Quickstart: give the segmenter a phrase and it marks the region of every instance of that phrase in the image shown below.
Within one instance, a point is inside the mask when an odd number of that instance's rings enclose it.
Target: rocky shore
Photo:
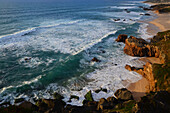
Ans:
[[[10,105],[7,107],[1,107],[0,110],[1,113],[21,113],[26,112],[30,113],[34,112],[51,113],[124,113],[128,112],[145,113],[153,113],[166,112],[170,112],[170,100],[169,102],[170,94],[170,84],[169,86],[170,80],[169,74],[170,68],[169,61],[170,56],[169,52],[170,42],[170,31],[160,32],[155,36],[151,39],[150,43],[140,38],[137,38],[130,35],[129,39],[127,35],[119,35],[116,41],[125,43],[124,52],[132,56],[146,56],[150,57],[150,56],[159,58],[162,64],[152,64],[151,62],[147,62],[142,68],[138,68],[128,65],[125,66],[126,69],[130,71],[134,71],[142,75],[149,83],[147,87],[147,92],[145,96],[141,97],[140,101],[135,101],[132,92],[124,88],[117,90],[113,96],[106,99],[102,98],[97,102],[93,100],[93,97],[90,90],[85,96],[85,100],[83,102],[83,106],[77,106],[67,105],[62,99],[64,98],[60,94],[56,93],[54,95],[54,99],[41,99],[37,101],[35,105],[29,102],[25,101],[21,99],[15,100],[15,103],[22,103],[18,106]],[[77,96],[72,95],[70,99],[74,98],[79,99]],[[100,89],[104,91],[106,89]],[[101,92],[100,91],[95,92]]]
[[[10,103],[5,103],[1,104],[0,113],[58,113],[132,113],[158,113],[163,112],[161,113],[166,113],[170,112],[170,75],[169,77],[170,69],[170,30],[162,32],[158,32],[149,42],[144,40],[144,39],[126,35],[127,34],[120,34],[116,40],[118,43],[121,42],[125,43],[124,52],[125,53],[131,56],[142,57],[154,58],[154,61],[150,60],[145,61],[147,62],[142,68],[138,68],[127,64],[125,67],[127,70],[136,72],[142,75],[143,79],[139,81],[141,86],[138,88],[144,87],[144,91],[138,92],[138,90],[135,90],[134,86],[140,84],[134,84],[128,88],[124,88],[117,90],[113,96],[106,99],[102,98],[98,102],[94,100],[90,90],[85,96],[85,100],[83,102],[83,106],[78,106],[68,105],[62,100],[63,98],[61,94],[55,93],[54,95],[54,99],[43,99],[37,100],[35,105],[23,99],[16,99],[14,103],[22,103],[17,106],[15,105],[10,105]],[[158,10],[157,8],[163,6],[155,6],[144,10],[152,10],[156,7],[156,10]],[[79,99],[79,97],[72,95],[69,99]],[[92,61],[97,62],[101,62],[97,58],[93,58]],[[96,93],[102,91],[108,91],[105,89],[102,89],[95,91]],[[158,64],[155,59],[159,60]],[[137,100],[136,99],[136,94],[138,95]],[[148,82],[145,84],[144,81]],[[146,85],[146,89],[145,86]]]

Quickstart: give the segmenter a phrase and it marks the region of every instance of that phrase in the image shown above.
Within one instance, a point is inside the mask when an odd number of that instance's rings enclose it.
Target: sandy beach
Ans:
[[[170,29],[170,13],[168,13],[160,14],[155,11],[152,12],[156,14],[156,19],[152,20],[153,21],[145,22],[149,24],[147,28],[148,28],[147,31],[149,34],[154,35],[158,32],[165,31]],[[162,3],[147,3],[151,5],[157,5]],[[170,2],[166,3],[163,4],[170,4]]]
[[[149,84],[148,80],[147,79],[143,77],[143,78],[135,83],[131,83],[128,87],[127,89],[131,91],[133,95],[134,99],[134,100],[139,101],[140,101],[140,98],[144,96],[146,91],[147,91],[146,88]]]
[[[155,13],[158,15],[155,17],[157,18],[151,21],[147,22],[144,22],[149,24],[147,28],[147,32],[152,35],[154,35],[152,36],[156,35],[157,32],[163,31],[170,30],[170,13],[161,14],[157,14],[158,13],[154,12]],[[140,97],[144,96],[146,91],[146,87],[147,87],[149,83],[146,79],[147,78],[142,78],[142,79],[136,82],[137,83],[132,83],[126,88],[131,91],[135,100],[138,101],[140,100]],[[148,62],[161,64],[160,60],[159,58],[151,57],[145,57],[138,59],[141,60],[145,62]]]
[[[170,29],[170,13],[166,13],[166,14],[157,14],[158,18],[154,19],[153,21],[150,21],[150,23],[156,26],[162,31],[165,31]],[[148,28],[148,32],[153,29],[151,28],[150,27]],[[154,29],[153,30],[154,30]]]

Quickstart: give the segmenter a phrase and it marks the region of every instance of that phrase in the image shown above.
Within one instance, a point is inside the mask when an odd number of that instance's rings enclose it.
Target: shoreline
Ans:
[[[170,25],[170,21],[168,17],[170,17],[170,13],[160,14],[159,14],[154,11],[151,12],[154,14],[156,14],[155,18],[151,20],[147,21],[149,20],[143,21],[143,23],[147,23],[148,24],[147,29],[147,33],[150,35],[154,36],[159,32],[165,31],[170,29],[170,26],[167,25]],[[142,79],[141,79],[134,83],[130,83],[126,88],[130,91],[131,91],[134,98],[134,100],[139,101],[141,100],[141,97],[145,96],[146,92],[147,92],[147,88],[149,85],[149,81],[145,78],[142,76]],[[137,59],[145,62],[149,62],[153,63],[162,64],[159,58],[151,57],[139,57],[141,58]],[[147,4],[154,5],[161,4],[159,3],[149,3]],[[148,39],[154,38],[152,37]],[[152,16],[154,16],[153,14]]]
[[[154,35],[152,36],[156,35],[157,32],[160,32],[165,31],[170,29],[170,25],[169,27],[170,23],[170,18],[169,20],[170,16],[170,13],[166,13],[160,14],[159,13],[155,11],[151,11],[154,15],[155,13],[155,18],[149,21],[146,21],[147,24],[149,24],[147,28],[147,32],[152,35]],[[154,5],[166,4],[170,4],[170,2],[160,3],[154,3],[148,2],[145,4],[150,4],[151,6]]]
[[[121,81],[124,82],[123,87],[126,87],[121,89],[117,89],[116,92],[113,95],[112,97],[110,96],[107,98],[107,96],[101,93],[101,95],[104,95],[104,97],[103,98],[100,97],[100,100],[97,100],[93,97],[94,95],[93,94],[94,91],[95,93],[99,93],[100,91],[108,93],[107,88],[101,88],[96,90],[90,90],[86,93],[83,98],[85,99],[83,101],[82,103],[83,105],[82,106],[73,105],[66,103],[72,100],[71,99],[80,100],[79,96],[73,94],[73,95],[70,95],[70,99],[67,102],[65,102],[63,100],[64,96],[59,94],[59,93],[54,93],[54,99],[44,99],[45,98],[37,99],[35,105],[33,104],[24,100],[23,102],[22,98],[20,98],[15,100],[16,103],[22,103],[15,106],[13,107],[17,107],[13,109],[16,109],[19,110],[24,108],[24,109],[29,109],[35,111],[45,112],[48,113],[48,112],[54,112],[56,111],[61,113],[81,113],[83,111],[83,112],[86,112],[86,111],[93,111],[97,113],[103,112],[102,113],[110,113],[111,112],[126,112],[126,111],[133,111],[133,112],[138,111],[139,113],[141,111],[144,112],[147,111],[147,106],[149,110],[153,110],[149,108],[153,108],[155,104],[155,103],[152,102],[156,100],[156,107],[162,107],[162,100],[159,102],[159,98],[155,98],[155,96],[153,97],[153,100],[149,96],[152,96],[153,95],[153,92],[152,93],[149,93],[149,91],[154,91],[156,96],[156,97],[159,97],[160,96],[161,99],[163,98],[161,97],[162,95],[158,93],[158,96],[156,90],[153,90],[151,88],[157,88],[155,85],[157,81],[154,78],[153,70],[154,68],[152,67],[156,63],[157,65],[160,65],[161,67],[160,69],[164,69],[164,67],[166,67],[165,63],[162,63],[162,59],[160,59],[161,52],[155,47],[160,47],[158,45],[153,45],[152,39],[151,42],[146,42],[147,39],[145,37],[140,37],[143,38],[143,39],[137,38],[132,36],[131,37],[128,37],[128,35],[121,34],[122,39],[121,41],[120,40],[116,42],[125,42],[124,53],[126,53],[127,55],[134,56],[134,57],[137,56],[138,58],[137,59],[139,61],[143,62],[141,64],[144,64],[144,66],[139,66],[139,67],[131,67],[130,64],[129,67],[126,67],[127,65],[123,68],[128,70],[139,74],[139,75],[141,75],[141,79],[136,82],[133,83],[132,82],[128,81],[128,79],[124,81]],[[167,18],[164,17],[167,16],[166,14],[164,16],[161,15],[161,17],[160,22],[158,21],[159,20],[160,16],[158,15],[152,21],[150,21],[149,22],[147,20],[142,22],[142,23],[148,23],[147,30],[146,33],[149,33],[152,34],[152,38],[154,40],[155,38],[153,38],[154,35],[156,37],[156,33],[163,30],[160,30],[164,28],[169,29],[169,27],[166,27],[166,25],[168,25],[170,21],[168,21],[168,24],[166,23],[167,21]],[[166,36],[170,36],[170,35],[163,35],[161,38],[159,37],[160,35],[157,37],[161,39],[162,38],[162,40],[161,41],[165,39],[166,42]],[[150,104],[154,104],[153,107],[149,107],[150,106]],[[149,98],[143,98],[144,96],[148,96]],[[165,75],[164,79],[167,79],[165,77],[167,77],[168,75]],[[166,105],[164,110],[167,111],[166,106]],[[131,75],[127,73],[124,73],[127,74],[129,76]],[[149,36],[148,40],[151,39]],[[139,62],[137,62],[137,64],[140,64]],[[164,105],[167,104],[163,102]],[[154,109],[155,111],[157,111],[157,109]],[[149,96],[146,94],[149,93]],[[148,56],[148,57],[144,57],[144,56]],[[153,85],[153,87],[149,87]],[[8,110],[7,108],[4,108],[4,109],[7,109]],[[125,61],[124,64],[126,64]],[[143,105],[146,105],[143,107]],[[9,108],[12,106],[9,106]],[[155,20],[157,21],[155,22]],[[164,24],[162,24],[163,22]],[[156,44],[155,42],[154,44]],[[131,52],[131,54],[129,52]],[[163,65],[163,67],[161,65]],[[148,99],[147,101],[146,99]],[[157,106],[158,104],[159,106]],[[119,36],[118,36],[119,39]],[[165,49],[166,50],[167,48]],[[147,52],[150,51],[150,52]],[[164,97],[164,95],[163,96]],[[2,109],[3,110],[3,108]]]

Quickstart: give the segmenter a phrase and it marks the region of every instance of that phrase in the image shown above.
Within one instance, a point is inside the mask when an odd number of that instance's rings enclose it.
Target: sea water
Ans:
[[[146,33],[147,24],[139,22],[150,17],[139,15],[146,12],[138,7],[141,6],[148,6],[140,1],[126,0],[61,0],[63,1],[55,0],[48,1],[44,0],[38,1],[12,1],[0,2],[0,103],[6,102],[10,101],[13,105],[16,98],[23,98],[34,103],[38,98],[47,98],[45,99],[53,98],[53,93],[57,92],[65,96],[64,101],[70,104],[81,106],[84,99],[84,95],[91,89],[93,97],[96,101],[103,97],[106,98],[113,95],[116,90],[127,86],[129,84],[123,84],[122,81],[128,81],[128,83],[136,82],[137,80],[141,79],[141,76],[134,72],[127,71],[124,67],[127,64],[139,66],[142,62],[136,61],[137,57],[131,57],[123,53],[124,44],[122,43],[115,42],[115,40],[119,34],[127,34],[146,39],[151,36]],[[70,95],[75,95],[79,96],[79,100],[73,99],[69,102]],[[93,91],[101,88],[107,89],[107,93],[102,91],[96,93]],[[90,62],[95,57],[101,61],[99,62]],[[126,12],[125,9],[129,10],[130,14]],[[114,19],[120,19],[119,21],[115,21]]]

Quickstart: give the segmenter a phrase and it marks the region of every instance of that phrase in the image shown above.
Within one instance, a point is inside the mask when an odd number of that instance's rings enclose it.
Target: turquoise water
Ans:
[[[84,93],[91,89],[95,89],[99,87],[107,88],[109,92],[108,95],[111,95],[117,88],[124,87],[121,83],[121,80],[125,80],[129,79],[132,81],[141,78],[135,73],[129,73],[131,77],[126,76],[127,71],[123,68],[125,63],[129,63],[132,58],[123,53],[123,49],[124,45],[121,43],[117,43],[113,40],[120,34],[126,34],[140,37],[143,36],[148,37],[144,29],[147,25],[137,22],[149,17],[141,16],[140,14],[145,12],[137,6],[145,5],[147,4],[141,4],[140,1],[118,0],[71,0],[72,1],[40,2],[4,2],[0,3],[0,72],[0,102],[11,101],[12,103],[15,98],[24,98],[31,101],[34,98],[38,98],[42,97],[47,98],[52,98],[52,94],[55,92],[59,92],[65,96],[65,101],[69,99],[70,94],[74,94],[80,96],[82,100]],[[96,57],[102,61],[98,63],[91,62],[92,57]],[[73,99],[72,104],[80,103],[81,101],[76,102]],[[128,13],[123,9],[128,9],[131,13]],[[119,22],[113,20],[118,19],[122,19]],[[101,97],[98,95],[94,94],[95,97]]]

